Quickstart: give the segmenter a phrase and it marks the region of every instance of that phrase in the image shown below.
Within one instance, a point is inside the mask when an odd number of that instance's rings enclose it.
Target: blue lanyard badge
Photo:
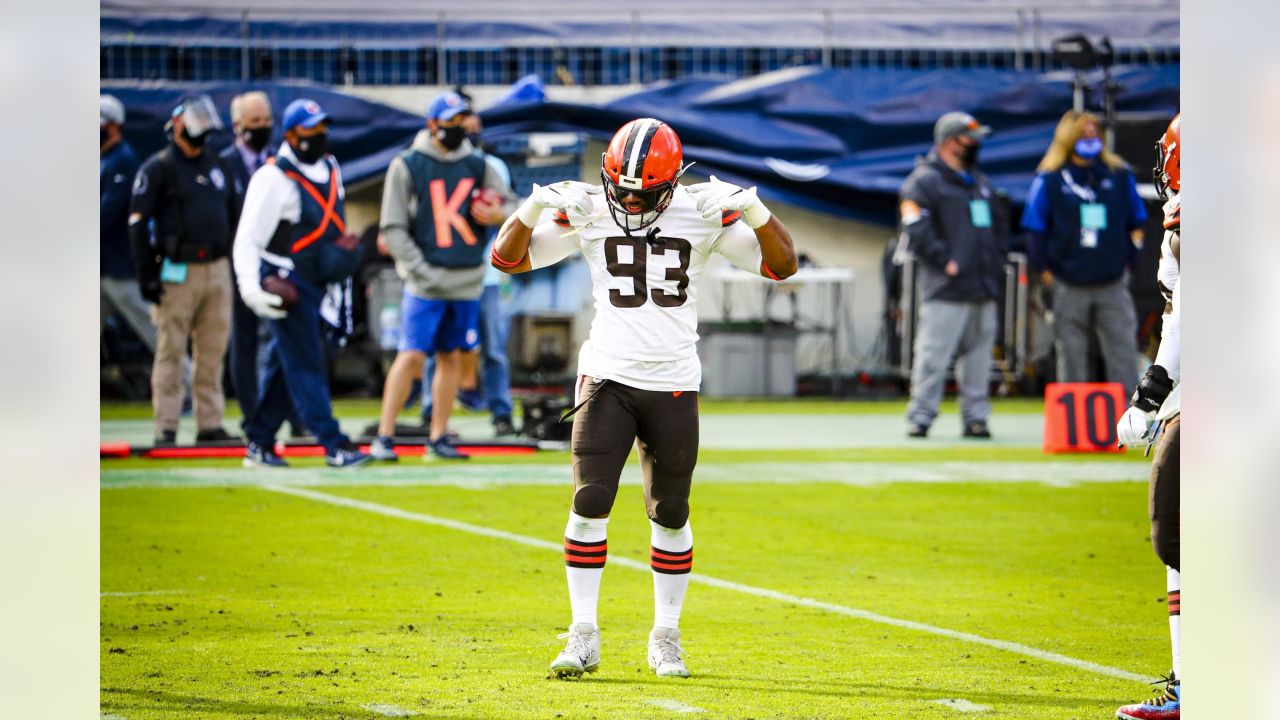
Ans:
[[[989,203],[984,199],[974,199],[970,201],[969,206],[971,221],[975,228],[988,228],[992,226],[992,216]]]
[[[175,263],[166,258],[162,262],[160,277],[162,282],[174,284],[184,284],[187,278],[188,266],[186,263]]]

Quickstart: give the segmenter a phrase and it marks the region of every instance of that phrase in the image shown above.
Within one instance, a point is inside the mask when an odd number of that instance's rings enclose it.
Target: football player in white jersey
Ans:
[[[1132,446],[1156,444],[1150,479],[1149,507],[1152,543],[1157,555],[1167,568],[1168,605],[1173,667],[1162,692],[1147,702],[1123,706],[1116,713],[1121,720],[1178,720],[1180,716],[1180,476],[1180,281],[1180,114],[1173,119],[1157,145],[1157,163],[1154,173],[1155,184],[1164,204],[1164,236],[1158,273],[1159,286],[1166,299],[1160,345],[1155,362],[1147,371],[1135,390],[1131,406],[1120,420],[1117,430],[1121,444]]]
[[[798,264],[789,232],[750,189],[716,180],[686,187],[677,184],[685,168],[680,141],[670,125],[645,117],[626,124],[615,134],[602,158],[602,186],[570,181],[538,188],[500,230],[492,252],[492,264],[511,274],[551,265],[581,251],[590,268],[596,312],[588,339],[580,350],[572,441],[574,494],[563,543],[572,615],[566,648],[550,665],[553,675],[573,677],[596,670],[601,662],[596,600],[607,555],[606,529],[624,464],[634,443],[642,465],[646,505],[651,524],[651,560],[655,597],[655,624],[649,638],[648,664],[660,676],[690,676],[683,660],[678,623],[692,565],[693,538],[689,523],[689,492],[698,450],[698,400],[702,368],[697,353],[697,282],[715,253],[724,256],[737,267],[778,281],[792,275]]]

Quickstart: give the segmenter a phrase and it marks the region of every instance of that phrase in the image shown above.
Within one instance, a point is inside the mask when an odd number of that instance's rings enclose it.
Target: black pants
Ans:
[[[572,437],[575,512],[586,517],[602,517],[610,512],[617,492],[621,473],[633,444],[637,446],[641,462],[647,514],[658,524],[671,528],[681,528],[688,519],[688,502],[699,442],[698,393],[694,391],[664,392],[641,390],[612,381],[580,378],[578,399],[591,398],[575,415]]]
[[[1158,557],[1168,566],[1180,571],[1180,465],[1179,452],[1180,416],[1168,421],[1155,450],[1150,479],[1149,509],[1152,543]]]

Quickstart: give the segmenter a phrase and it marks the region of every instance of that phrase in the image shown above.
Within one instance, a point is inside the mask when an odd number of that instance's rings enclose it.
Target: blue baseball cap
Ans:
[[[447,91],[434,98],[427,107],[426,116],[428,120],[446,121],[463,112],[470,113],[471,109],[467,101],[455,92]]]
[[[285,108],[282,118],[282,125],[284,130],[300,127],[310,129],[323,122],[329,120],[329,116],[322,110],[318,103],[310,99],[300,98],[292,102]]]

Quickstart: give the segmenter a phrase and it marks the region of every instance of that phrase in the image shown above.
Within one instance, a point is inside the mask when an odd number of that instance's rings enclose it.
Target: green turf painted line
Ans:
[[[968,643],[982,645],[1100,675],[1137,682],[1146,682],[1149,677],[1121,669],[1082,660],[1025,645],[886,616],[863,610],[692,573],[690,578],[693,582],[750,595],[905,629],[946,637]],[[384,516],[452,529],[457,531],[506,541],[530,547],[563,553],[561,544],[455,520],[409,511],[403,509],[287,485],[267,484],[262,489],[328,504],[355,509]],[[648,564],[622,557],[612,557],[610,564],[650,573]]]

